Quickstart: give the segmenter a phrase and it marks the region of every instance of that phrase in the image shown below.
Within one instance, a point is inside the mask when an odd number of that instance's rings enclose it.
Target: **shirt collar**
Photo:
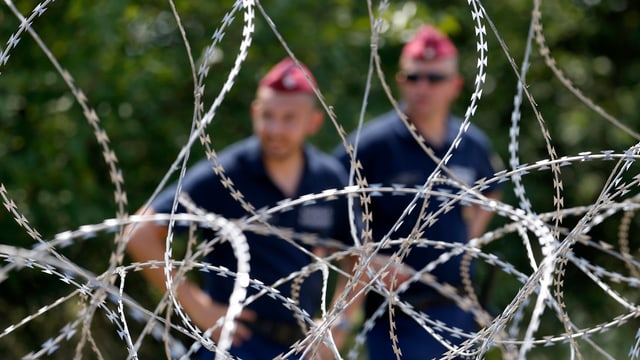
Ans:
[[[260,145],[260,140],[254,135],[247,139],[246,150],[248,167],[247,171],[255,175],[260,175],[268,177],[264,163],[262,159],[262,151]],[[302,180],[307,172],[310,165],[309,156],[310,158],[311,145],[305,143],[303,150],[305,161]]]
[[[458,121],[450,114],[447,119],[446,139],[444,144],[443,144],[442,148],[446,148],[450,147],[457,134],[460,125]],[[392,129],[403,141],[416,142],[413,136],[402,120],[399,115],[396,114],[397,121],[393,122]],[[435,148],[429,141],[425,139],[424,142],[430,147]],[[409,118],[409,122],[411,121]]]
[[[263,163],[259,139],[255,135],[248,138],[245,146],[246,153],[246,157],[248,165],[246,171],[253,174],[266,176],[266,170]]]

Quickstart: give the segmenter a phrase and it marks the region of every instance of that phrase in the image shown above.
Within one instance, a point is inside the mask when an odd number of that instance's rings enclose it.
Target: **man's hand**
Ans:
[[[195,325],[203,331],[207,330],[215,325],[217,321],[227,315],[228,306],[214,301],[203,291],[195,284],[188,282],[184,282],[179,287],[178,294],[178,298],[193,321]],[[244,309],[235,319],[236,328],[233,334],[232,342],[234,346],[239,346],[244,341],[251,337],[251,331],[247,325],[256,320],[256,315],[252,310]],[[211,334],[211,338],[217,343],[221,333],[222,327],[218,326]]]
[[[398,288],[403,283],[413,276],[415,270],[406,264],[393,262],[390,256],[377,254],[373,259],[371,266],[377,274],[385,269],[386,275],[380,278],[387,288],[392,291]]]
[[[342,349],[344,345],[347,341],[353,326],[347,318],[341,317],[331,328],[331,335],[335,344],[337,349]],[[332,351],[327,344],[323,342],[317,349],[314,356],[309,355],[304,359],[313,360],[333,360],[335,357]],[[316,318],[315,322],[318,324],[322,321]]]

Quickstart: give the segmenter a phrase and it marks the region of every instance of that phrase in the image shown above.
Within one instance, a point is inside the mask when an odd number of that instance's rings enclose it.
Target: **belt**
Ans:
[[[243,322],[253,333],[262,337],[278,345],[288,347],[300,339],[304,338],[305,334],[298,324],[281,320],[276,320],[258,317],[255,321],[249,322]]]
[[[400,294],[400,300],[410,304],[415,310],[425,312],[436,307],[449,306],[453,306],[456,304],[454,300],[444,296],[434,290],[429,291],[419,291],[409,294]],[[376,293],[368,294],[365,303],[365,313],[366,317],[371,317],[384,301],[384,297]],[[456,287],[458,294],[464,294],[464,288],[461,286]]]
[[[423,311],[429,310],[435,307],[450,305],[454,305],[456,303],[452,299],[441,296],[429,296],[418,299],[408,300],[407,302],[413,306],[416,310]]]
[[[417,294],[404,298],[400,298],[410,304],[417,310],[421,311],[425,311],[430,309],[434,307],[442,306],[455,305],[455,301],[436,292],[431,292],[427,293]],[[465,289],[461,286],[456,288],[458,294],[463,294]]]

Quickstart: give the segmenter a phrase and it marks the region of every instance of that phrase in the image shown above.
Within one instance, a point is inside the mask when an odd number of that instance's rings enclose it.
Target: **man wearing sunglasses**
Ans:
[[[462,309],[451,294],[443,294],[441,285],[450,285],[459,299],[465,296],[461,272],[463,255],[446,255],[451,249],[434,242],[463,244],[483,233],[493,213],[455,199],[460,194],[471,197],[465,190],[475,185],[478,179],[491,178],[502,165],[491,149],[488,138],[472,124],[464,131],[459,142],[455,140],[460,131],[462,120],[450,114],[451,105],[461,92],[463,80],[458,71],[457,48],[445,35],[434,27],[426,25],[420,28],[402,50],[396,82],[403,100],[401,110],[410,126],[405,124],[395,109],[371,121],[348,139],[357,146],[355,164],[361,163],[360,173],[366,180],[366,184],[375,184],[399,190],[370,197],[371,229],[372,239],[362,239],[376,242],[399,240],[406,248],[402,251],[398,244],[381,249],[371,266],[379,270],[388,265],[392,254],[401,261],[394,260],[393,266],[384,269],[392,275],[385,277],[385,284],[391,291],[400,288],[399,300],[412,307],[418,314],[407,314],[407,310],[384,301],[390,298],[384,292],[372,290],[367,295],[365,309],[366,319],[375,319],[374,325],[367,335],[367,351],[370,359],[393,359],[400,353],[402,359],[436,359],[464,341],[477,327],[472,312]],[[496,184],[479,189],[485,197],[497,199],[500,193]],[[342,146],[334,153],[346,167],[350,168],[351,158]],[[415,271],[420,271],[432,281],[413,280],[403,284]],[[413,206],[416,194],[401,189],[427,189]],[[451,328],[463,331],[457,335],[451,334]]]

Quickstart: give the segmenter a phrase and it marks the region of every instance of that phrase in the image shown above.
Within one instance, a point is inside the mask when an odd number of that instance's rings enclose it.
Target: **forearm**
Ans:
[[[469,239],[476,238],[484,234],[489,223],[494,215],[494,212],[483,209],[480,205],[473,205],[467,217],[468,225],[468,231]],[[499,200],[501,197],[501,193],[496,191],[485,195],[488,199],[493,200]]]
[[[167,229],[152,222],[138,222],[127,226],[124,233],[127,240],[126,250],[132,260],[146,265],[141,268],[143,276],[151,283],[151,285],[163,293],[166,289],[166,274],[163,266],[157,267],[153,267],[144,263],[153,262],[159,262],[164,260],[165,248],[164,242],[167,235]],[[150,208],[143,215],[153,215],[154,211]]]
[[[125,233],[128,237],[127,248],[127,252],[133,260],[141,263],[156,262],[160,262],[164,261],[166,249],[165,243],[168,231],[166,227],[158,225],[154,222],[139,222],[130,225],[125,229]],[[194,316],[192,315],[202,313],[202,309],[206,309],[211,307],[212,303],[211,299],[196,285],[182,277],[181,279],[174,279],[173,285],[177,295],[177,298],[183,308],[192,318],[198,326],[205,329],[213,323],[211,320],[206,321],[202,321],[203,316]],[[142,267],[142,274],[153,287],[162,292],[166,292],[168,283],[167,273],[164,266],[150,266],[147,264]],[[144,215],[154,215],[153,208],[144,212]],[[169,275],[173,277],[178,274],[176,270],[172,270]]]
[[[176,277],[179,273],[173,268],[169,274],[173,280],[172,285],[179,304],[190,317],[196,327],[204,331],[212,327],[219,319],[227,314],[227,305],[216,302],[203,290],[196,284],[190,281],[184,276]],[[167,227],[158,225],[154,222],[140,222],[128,226],[125,230],[125,236],[128,240],[127,245],[127,252],[133,260],[142,263],[153,261],[164,261],[166,249],[165,243],[168,232]],[[145,264],[142,268],[142,273],[152,286],[162,292],[167,290],[168,282],[167,273],[163,265],[152,267]],[[233,335],[233,343],[237,346],[251,336],[250,329],[239,323]],[[245,309],[237,318],[249,322],[255,321],[255,314],[251,311]],[[216,328],[210,336],[217,341],[220,335],[220,328]],[[143,213],[152,216],[155,212],[150,209]]]
[[[339,319],[333,323],[331,330],[335,341],[338,348],[342,347],[352,329],[355,324],[359,309],[361,308],[363,300],[363,295],[359,293],[363,286],[358,282],[346,295],[345,290],[350,279],[346,276],[340,275],[336,282],[336,286],[332,302],[332,307],[340,306],[342,307]],[[341,268],[347,274],[352,274],[357,258],[353,256],[341,260]],[[356,297],[357,293],[361,295]]]

